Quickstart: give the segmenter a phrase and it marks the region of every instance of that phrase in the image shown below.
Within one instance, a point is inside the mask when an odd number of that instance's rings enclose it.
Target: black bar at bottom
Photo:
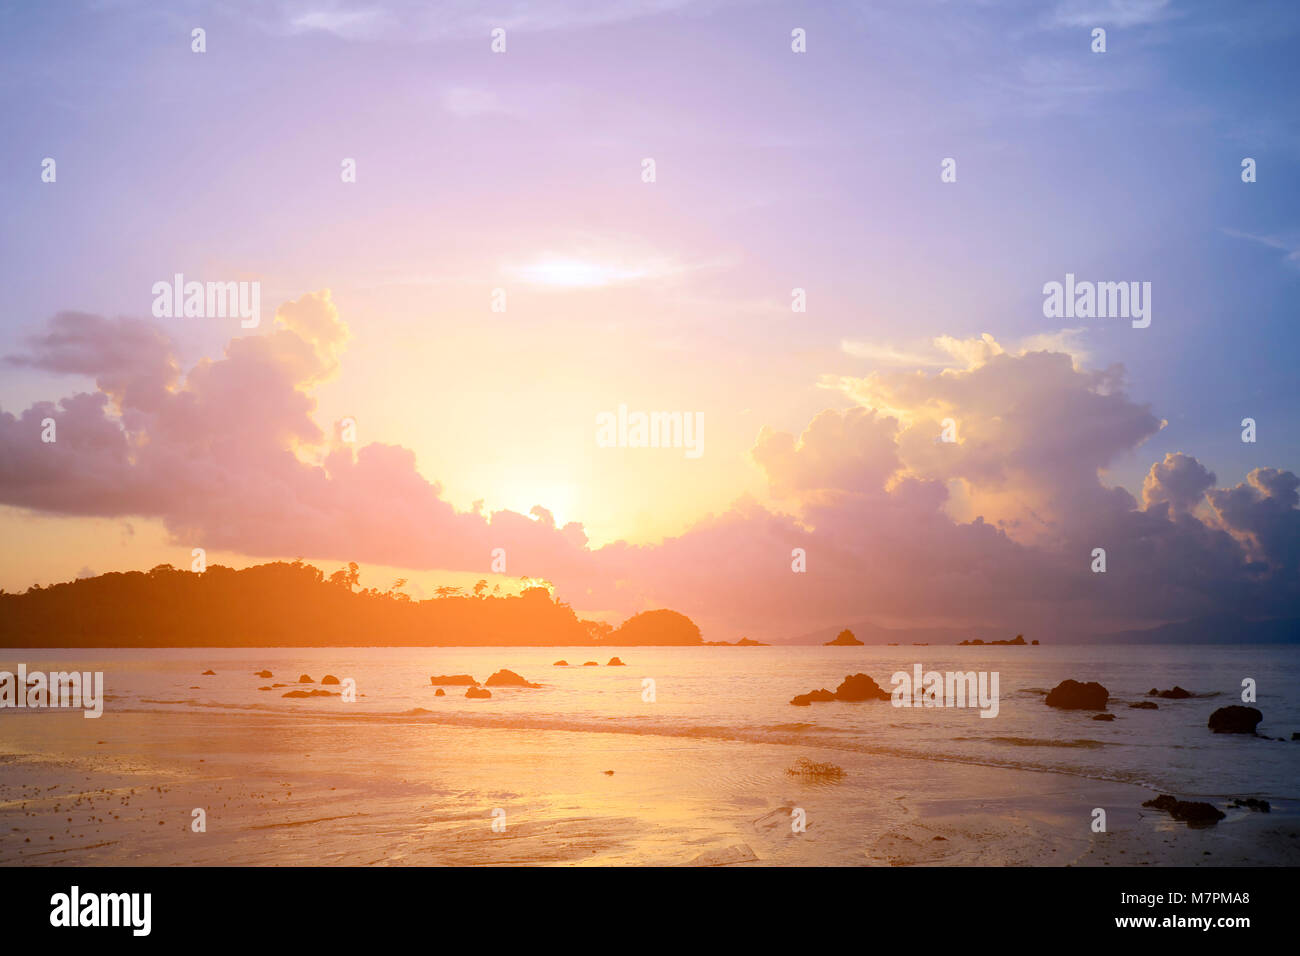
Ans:
[[[137,943],[295,941],[316,945],[347,941],[373,945],[390,933],[453,944],[443,931],[456,927],[490,945],[498,934],[536,943],[545,938],[615,942],[630,933],[659,935],[664,946],[686,942],[672,931],[692,934],[691,939],[764,937],[784,923],[812,945],[843,934],[868,940],[951,946],[1000,940],[1024,932],[1055,934],[1049,938],[1131,940],[1148,944],[1199,937],[1228,946],[1262,931],[1274,938],[1294,921],[1294,869],[1146,868],[1120,869],[793,868],[785,869],[569,869],[563,873],[517,868],[283,868],[104,868],[3,870],[0,904],[6,941],[30,936],[117,939],[129,946]]]

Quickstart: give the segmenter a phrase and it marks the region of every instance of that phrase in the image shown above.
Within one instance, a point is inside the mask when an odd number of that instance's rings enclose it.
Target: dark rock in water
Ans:
[[[824,702],[834,701],[836,697],[834,693],[824,688],[804,694],[798,695],[791,700],[790,703],[797,706],[809,706],[813,701]]]
[[[439,687],[435,692],[435,696],[446,696],[446,692],[443,688]]]
[[[1067,678],[1046,695],[1045,703],[1049,706],[1065,709],[1082,709],[1105,710],[1109,696],[1108,690],[1098,682],[1083,683]]]
[[[1189,801],[1181,801],[1171,795],[1163,794],[1152,800],[1146,801],[1141,806],[1169,812],[1174,819],[1186,822],[1191,826],[1202,826],[1215,824],[1227,815],[1207,802]]]
[[[1258,723],[1262,720],[1262,712],[1255,708],[1236,705],[1216,709],[1211,715],[1207,725],[1214,733],[1254,734]]]
[[[606,776],[607,775],[611,776],[615,774],[615,770],[606,770],[603,772]]]
[[[589,661],[584,663],[582,666],[599,666],[597,661]]]
[[[336,676],[327,674],[322,678],[321,683],[323,685],[338,685],[340,682]]]
[[[560,660],[555,662],[554,662],[553,666],[569,666],[567,660]]]
[[[467,689],[465,696],[468,698],[489,698],[492,696],[490,691],[485,688],[481,688],[476,686],[472,686]]]
[[[866,674],[858,673],[846,677],[836,690],[835,699],[842,701],[855,702],[870,700],[889,700],[891,695]]]
[[[1191,698],[1194,694],[1176,685],[1172,689],[1168,690],[1160,691],[1154,688],[1148,694],[1148,696],[1155,696],[1164,699],[1184,699]]]
[[[430,677],[431,685],[435,686],[442,685],[462,685],[477,686],[478,682],[469,675],[436,675]]]
[[[1115,715],[1108,713],[1100,713],[1092,716],[1091,719],[1099,721],[1111,721],[1115,720]]]
[[[269,691],[273,689],[271,686],[262,686],[257,689],[260,691]]]
[[[1131,703],[1128,706],[1132,709],[1142,709],[1159,710],[1158,705],[1153,702],[1147,701],[1139,701],[1141,702]]]
[[[608,666],[627,666],[621,660],[618,656],[611,658],[607,665]]]
[[[485,686],[508,686],[530,688],[540,688],[540,684],[532,683],[510,670],[502,669],[490,676],[485,682]]]
[[[316,689],[308,691],[299,690],[289,691],[281,696],[285,698],[304,698],[326,696],[339,696],[333,692]]]
[[[1158,688],[1152,687],[1148,692],[1147,696],[1153,696],[1151,697],[1159,696],[1159,692]]]
[[[796,696],[789,702],[793,705],[804,706],[816,702],[840,701],[845,702],[858,702],[870,700],[890,700],[890,694],[879,686],[869,675],[859,673],[847,676],[834,693],[824,688]]]
[[[863,642],[857,639],[851,630],[845,629],[840,632],[834,640],[824,642],[824,646],[862,646]]]
[[[215,671],[209,669],[204,671],[201,676],[215,676]]]
[[[273,677],[273,673],[268,670],[261,670],[254,675],[260,678],[265,679]]]
[[[1271,804],[1266,800],[1254,798],[1247,798],[1243,799],[1237,798],[1231,801],[1229,805],[1235,808],[1245,808],[1267,813],[1271,811]]]
[[[1292,741],[1300,741],[1300,732],[1293,732],[1291,738]]]
[[[313,679],[309,675],[305,674],[301,674],[298,680],[298,683],[314,683]]]

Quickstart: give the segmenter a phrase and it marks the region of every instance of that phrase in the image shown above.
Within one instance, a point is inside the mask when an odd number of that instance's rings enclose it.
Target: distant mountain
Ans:
[[[1249,622],[1231,615],[1213,615],[1182,622],[1174,622],[1150,629],[1129,630],[1096,636],[1093,640],[1098,643],[1113,644],[1267,644],[1300,642],[1300,619]]]

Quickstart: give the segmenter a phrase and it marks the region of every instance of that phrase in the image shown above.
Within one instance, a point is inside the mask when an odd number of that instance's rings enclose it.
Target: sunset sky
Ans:
[[[897,2],[788,4],[633,0],[479,3],[249,3],[97,3],[0,6],[0,215],[0,536],[0,586],[11,591],[99,572],[189,564],[191,547],[236,567],[276,558],[362,563],[364,585],[410,577],[412,594],[488,576],[492,548],[507,548],[509,577],[545,577],[579,612],[613,619],[661,605],[687,612],[711,640],[790,636],[842,621],[1108,630],[1218,613],[1300,617],[1298,390],[1300,5],[1278,2]],[[179,272],[189,280],[261,282],[262,325],[248,330],[231,318],[153,318],[151,286]],[[1069,272],[1082,280],[1151,282],[1152,321],[1044,318],[1042,287]],[[596,415],[628,408],[703,413],[703,452],[597,447]],[[1092,548],[1107,548],[1107,575],[1088,571]],[[354,446],[335,440],[343,417],[358,423]],[[958,443],[937,440],[946,417],[958,421]],[[1092,28],[1107,29],[1107,52],[1090,52]],[[790,571],[794,547],[807,549],[808,573]],[[807,53],[791,52],[791,29],[806,29]],[[1242,443],[1242,418],[1257,420],[1258,442]],[[957,159],[957,182],[940,183],[944,158]],[[1258,182],[1242,183],[1242,158],[1256,159]],[[45,416],[59,425],[54,445],[39,440]],[[192,28],[206,29],[206,53],[191,53]],[[494,27],[506,29],[507,52],[490,52]],[[57,160],[57,182],[41,182],[43,158]],[[791,311],[792,289],[806,289],[807,312]],[[345,158],[356,159],[357,182],[340,181]],[[507,311],[491,311],[493,289],[506,290]]]

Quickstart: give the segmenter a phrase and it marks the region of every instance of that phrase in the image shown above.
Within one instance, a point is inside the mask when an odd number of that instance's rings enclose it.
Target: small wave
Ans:
[[[1072,740],[1048,738],[1034,738],[1007,736],[983,737],[960,736],[951,738],[955,742],[1000,743],[1014,746],[1033,747],[1097,748],[1107,746],[1105,742],[1082,738]]]
[[[1083,738],[1070,740],[1046,738],[1032,738],[1008,736],[1000,737],[983,738],[991,742],[1024,747],[1082,748],[1086,749],[1099,748],[1106,746],[1104,742]],[[968,740],[980,740],[981,738],[953,738]]]
[[[789,723],[781,723],[769,725],[766,729],[778,732],[815,732],[832,733],[837,732],[836,728],[805,722],[793,722]]]

